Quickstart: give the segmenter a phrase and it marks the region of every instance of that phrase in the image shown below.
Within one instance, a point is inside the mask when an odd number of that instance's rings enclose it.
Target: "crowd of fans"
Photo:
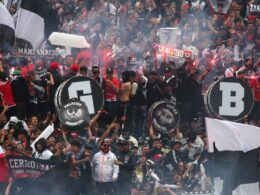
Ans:
[[[10,175],[5,159],[8,154],[70,163],[71,195],[84,194],[173,194],[180,194],[184,192],[210,192],[214,191],[211,178],[207,176],[208,169],[207,156],[207,140],[204,124],[204,117],[208,115],[204,107],[203,95],[213,81],[226,77],[235,77],[248,83],[254,93],[254,106],[251,112],[242,122],[260,126],[260,27],[259,13],[250,13],[250,4],[257,4],[257,1],[233,1],[226,14],[220,4],[218,12],[214,11],[207,0],[194,1],[174,0],[146,0],[142,1],[128,0],[105,1],[79,0],[50,0],[53,9],[57,10],[60,32],[83,35],[92,46],[89,50],[72,49],[72,54],[63,59],[51,59],[27,57],[6,57],[4,49],[0,56],[0,90],[2,97],[2,107],[0,117],[0,170],[0,194],[13,194],[22,189]],[[104,106],[83,130],[71,131],[60,124],[54,103],[56,89],[64,81],[78,75],[90,77],[98,82],[104,94]],[[172,101],[177,107],[181,116],[180,122],[173,134],[165,134],[157,131],[152,127],[148,112],[150,107],[156,102],[161,100]],[[192,51],[192,58],[182,60],[167,56],[160,58],[154,44],[159,44],[158,31],[164,27],[173,27],[179,29],[178,41],[174,44],[177,49]],[[54,133],[46,140],[41,138],[36,145],[36,152],[32,153],[30,145],[43,131],[50,124],[54,124]]]

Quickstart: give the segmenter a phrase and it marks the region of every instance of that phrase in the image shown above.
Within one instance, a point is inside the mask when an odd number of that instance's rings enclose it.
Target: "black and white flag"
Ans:
[[[212,174],[214,178],[215,195],[260,195],[259,186],[259,168],[260,128],[255,126],[233,122],[214,119],[206,118],[206,126],[208,137],[209,147],[208,145],[209,157],[209,162]]]
[[[16,37],[24,40],[28,42],[32,45],[32,47],[36,49],[41,47],[43,44],[45,40],[52,32],[57,31],[58,25],[58,21],[56,13],[54,11],[47,2],[46,0],[23,0],[21,6],[21,7],[18,11],[18,15],[16,27],[15,32]]]
[[[0,46],[1,48],[4,44],[8,44],[12,45],[14,42],[14,38],[15,38],[14,34],[15,30],[13,17],[11,15],[4,4],[0,2]]]

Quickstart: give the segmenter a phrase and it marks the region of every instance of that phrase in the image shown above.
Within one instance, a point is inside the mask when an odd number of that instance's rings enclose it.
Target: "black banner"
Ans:
[[[21,48],[17,48],[17,52],[18,52],[20,56],[28,57],[31,56],[40,56],[38,57],[44,56],[48,56],[57,57],[65,54],[67,52],[64,50],[59,50],[61,51],[54,50],[38,49],[33,49]]]
[[[89,121],[90,119],[88,109],[85,104],[85,103],[75,98],[70,100],[66,104],[62,105],[60,111],[59,109],[59,114],[60,122],[68,128],[66,129],[73,130],[79,130],[84,128]]]
[[[154,129],[160,132],[169,134],[173,132],[178,124],[180,119],[180,115],[178,109],[177,109],[175,104],[171,102],[167,101],[158,101],[153,104],[149,111],[149,115],[152,121],[152,125]]]
[[[14,50],[7,52],[6,50],[5,53],[6,58],[13,57],[23,57],[35,59],[44,57],[45,58],[51,60],[54,58],[62,58],[66,56],[67,55],[67,51],[64,49],[40,49],[22,48],[15,48]]]
[[[43,160],[26,157],[11,156],[7,156],[7,160],[9,167],[10,171],[14,178],[35,178],[52,169],[56,166],[59,165],[61,165],[61,163],[59,163],[47,160]]]
[[[83,102],[87,107],[90,117],[91,118],[95,116],[96,114],[103,106],[104,99],[102,90],[98,83],[94,80],[88,77],[78,76],[77,76],[65,81],[64,81],[56,91],[54,99],[55,105],[58,112],[62,106],[66,104],[73,98],[75,98]]]

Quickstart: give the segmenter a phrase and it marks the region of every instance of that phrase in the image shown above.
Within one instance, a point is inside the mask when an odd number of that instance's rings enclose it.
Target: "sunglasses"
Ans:
[[[102,145],[102,146],[106,147],[110,147],[110,145],[106,144]]]

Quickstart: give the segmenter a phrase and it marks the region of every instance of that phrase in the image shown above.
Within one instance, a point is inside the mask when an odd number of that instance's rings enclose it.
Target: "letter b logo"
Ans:
[[[245,94],[244,88],[238,83],[234,83],[220,82],[220,91],[222,91],[222,106],[219,107],[219,113],[220,115],[231,116],[239,116],[244,110],[244,103],[243,99]]]
[[[206,94],[205,102],[207,110],[210,115],[214,117],[225,119],[225,120],[238,121],[242,120],[243,118],[251,112],[254,103],[253,94],[251,89],[248,84],[240,79],[234,78],[225,78],[217,81],[210,86]]]

